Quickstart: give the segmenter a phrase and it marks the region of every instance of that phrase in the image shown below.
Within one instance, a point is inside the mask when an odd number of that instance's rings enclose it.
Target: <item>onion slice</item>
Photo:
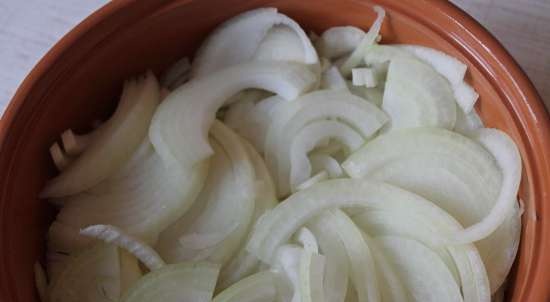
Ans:
[[[259,9],[251,10],[236,16],[226,21],[209,35],[196,53],[192,68],[192,74],[193,78],[208,75],[216,71],[235,65],[247,62],[252,59],[262,41],[266,36],[271,28],[277,25],[283,25],[291,29],[299,38],[302,44],[304,56],[304,63],[309,64],[318,64],[318,59],[317,54],[306,34],[296,22],[283,14],[277,12],[277,8],[261,8]]]
[[[211,156],[213,151],[208,143],[207,135],[210,127],[215,118],[215,112],[224,104],[227,95],[232,95],[246,88],[258,88],[272,91],[287,99],[294,99],[302,93],[310,89],[316,80],[316,76],[302,65],[279,62],[263,62],[261,63],[247,63],[228,68],[204,77],[199,80],[193,80],[180,87],[170,94],[160,105],[154,116],[150,127],[149,134],[152,143],[166,165],[174,165],[184,170]],[[185,149],[180,145],[185,144]]]
[[[212,302],[237,302],[276,301],[277,289],[275,285],[277,282],[277,277],[275,273],[268,271],[263,271],[245,278],[239,281],[215,296]]]
[[[91,188],[118,170],[138,147],[146,136],[148,127],[159,102],[159,87],[155,77],[150,71],[144,78],[126,83],[117,109],[113,115],[102,127],[101,132],[91,145],[69,166],[59,175],[49,181],[41,193],[41,197],[60,197],[75,194]]]
[[[175,302],[185,301],[202,302],[209,302],[212,298],[219,270],[219,266],[205,262],[200,262],[188,263],[184,262],[176,264],[167,265],[160,269],[150,272],[143,277],[121,298],[120,302],[148,302],[152,301]]]
[[[125,249],[135,256],[151,270],[156,270],[165,266],[165,262],[161,258],[154,249],[142,241],[127,234],[118,228],[110,225],[94,225],[85,228],[80,231],[80,234],[90,237],[105,241],[106,243],[110,243]]]

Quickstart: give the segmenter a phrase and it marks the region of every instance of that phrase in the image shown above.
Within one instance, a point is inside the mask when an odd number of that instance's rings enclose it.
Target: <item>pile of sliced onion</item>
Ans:
[[[425,46],[379,44],[386,11],[375,5],[376,20],[367,32],[352,26],[331,27],[319,36],[306,34],[295,21],[271,7],[247,11],[223,23],[208,36],[191,61],[184,57],[163,73],[159,82],[151,72],[125,82],[118,107],[111,118],[89,133],[79,134],[68,128],[50,148],[51,157],[60,174],[48,181],[41,195],[60,208],[49,230],[46,270],[36,262],[35,277],[38,293],[43,302],[87,301],[304,302],[454,301],[487,302],[500,295],[517,251],[521,227],[517,195],[521,177],[521,157],[512,139],[501,130],[485,128],[474,108],[478,95],[464,79],[468,67],[456,58]]]

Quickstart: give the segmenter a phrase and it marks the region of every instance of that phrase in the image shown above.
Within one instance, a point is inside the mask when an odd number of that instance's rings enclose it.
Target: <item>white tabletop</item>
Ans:
[[[0,0],[0,113],[2,112],[20,83],[26,75],[51,46],[69,30],[93,11],[109,1],[106,0]],[[505,46],[518,61],[533,81],[548,105],[550,104],[550,0],[454,0],[452,1],[467,11],[489,29]]]

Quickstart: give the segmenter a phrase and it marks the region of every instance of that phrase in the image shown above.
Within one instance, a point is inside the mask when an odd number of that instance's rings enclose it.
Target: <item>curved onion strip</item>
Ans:
[[[373,8],[377,15],[375,20],[367,33],[363,37],[361,41],[357,47],[353,51],[340,68],[341,71],[344,76],[348,76],[351,72],[352,68],[356,67],[362,60],[368,48],[375,43],[380,31],[383,21],[385,17],[385,11],[382,7],[375,5]]]
[[[103,124],[101,132],[91,145],[62,173],[49,181],[41,193],[41,197],[59,197],[79,193],[96,185],[123,166],[125,161],[140,145],[146,135],[150,122],[159,102],[159,86],[153,74],[149,72],[145,77],[135,81],[126,82],[117,110],[109,120]]]
[[[483,218],[490,211],[497,199],[501,188],[501,172],[491,155],[482,147],[470,139],[445,130],[423,129],[399,131],[376,138],[359,151],[349,157],[343,166],[352,177],[367,177],[384,181],[398,186],[420,195],[434,202],[451,214],[464,226],[475,224]],[[511,213],[507,214],[505,223],[500,226],[488,237],[476,243],[488,273],[493,292],[498,288],[507,274],[513,261],[518,241],[519,220],[516,209]],[[400,150],[407,150],[406,154],[399,155]]]
[[[79,135],[75,134],[71,129],[66,129],[61,135],[61,139],[64,149],[69,156],[76,156],[81,154],[89,145],[93,143],[93,140],[99,136],[100,130],[98,129],[91,132],[87,134]]]
[[[325,171],[324,170],[319,172],[303,182],[296,186],[293,192],[300,191],[306,189],[311,186],[315,184],[323,181],[329,179],[329,174]]]
[[[405,302],[410,300],[408,294],[394,268],[389,261],[383,251],[378,245],[370,236],[363,232],[362,233],[363,238],[369,247],[376,265],[377,275],[379,279],[379,288],[382,301],[393,301],[397,302],[401,301]]]
[[[335,27],[332,27],[323,32],[320,38],[315,43],[316,48],[321,56],[331,59],[337,58],[353,51],[362,41],[365,35],[365,31],[353,26],[339,26]]]
[[[325,261],[325,257],[323,256],[308,250],[303,250],[300,259],[299,277],[300,289],[300,302],[325,302],[324,293],[323,282]]]
[[[331,66],[322,72],[321,76],[320,89],[330,89],[335,90],[339,89],[348,90],[345,78],[342,75],[337,67]]]
[[[276,25],[269,30],[264,38],[258,46],[253,56],[253,60],[264,61],[274,60],[275,61],[286,61],[302,63],[306,62],[304,47],[299,35],[290,27],[282,25]]]
[[[463,227],[444,211],[421,212],[419,208],[399,211],[366,211],[351,218],[363,229],[374,236],[398,236],[417,240],[435,252],[447,266],[457,283],[461,285],[465,301],[490,301],[490,289],[488,277],[479,253],[472,244],[456,246],[445,246],[439,238],[439,233],[441,229],[452,231]],[[433,215],[425,215],[429,212]]]
[[[429,66],[417,60],[413,60],[404,58],[396,58],[391,61],[389,65],[382,106],[384,110],[391,118],[391,128],[396,129],[418,127],[426,126],[431,127],[440,127],[449,129],[453,129],[456,119],[456,104],[450,84],[445,79]]]
[[[314,149],[323,139],[333,139],[339,141],[345,148],[349,152],[353,152],[363,145],[366,140],[356,131],[347,125],[337,121],[327,120],[321,120],[312,122],[304,127],[295,135],[290,146],[282,153],[277,154],[279,166],[278,169],[282,175],[279,181],[286,184],[288,182],[293,191],[300,184],[306,181],[311,175],[311,165],[307,154]]]
[[[184,215],[163,233],[157,247],[170,263],[185,260],[206,260],[224,265],[238,249],[246,234],[254,212],[255,187],[254,182],[255,178],[253,165],[240,138],[221,122],[215,121],[211,129],[211,134],[221,147],[217,151],[217,156],[226,154],[229,164],[215,166],[211,173],[215,178],[221,180],[206,185],[201,195],[207,199],[200,199],[195,202],[205,204],[201,212],[194,216]]]
[[[196,53],[192,68],[192,77],[201,77],[230,66],[247,62],[253,57],[260,44],[271,28],[277,25],[284,25],[292,29],[299,38],[302,44],[304,56],[304,63],[309,64],[314,64],[318,63],[318,59],[317,54],[306,34],[296,22],[283,14],[278,13],[276,8],[262,8],[251,10],[236,16],[226,21],[211,33],[206,39]]]
[[[311,230],[318,241],[321,253],[325,256],[325,273],[324,280],[325,300],[331,302],[344,302],[348,285],[348,277],[350,266],[345,246],[340,239],[340,235],[335,228],[328,224],[324,223],[322,214],[321,217],[313,220],[308,223],[308,228]]]
[[[211,301],[213,294],[219,270],[219,266],[205,262],[199,262],[187,263],[183,262],[177,264],[167,265],[160,269],[147,274],[136,282],[120,300],[122,302],[147,302],[152,301],[175,302],[185,301],[202,302],[207,302]]]
[[[343,176],[343,171],[338,161],[331,156],[327,154],[320,153],[314,152],[316,153],[311,154],[309,158],[311,163],[312,169],[312,173],[316,173],[324,170],[328,172],[330,178],[338,178]]]
[[[397,58],[403,58],[410,59],[415,58],[430,66],[450,83],[455,100],[464,113],[470,113],[472,110],[479,96],[472,87],[463,80],[467,67],[466,65],[457,59],[437,50],[423,46],[413,45],[376,45],[369,48],[365,57],[365,62],[370,65],[390,61]]]
[[[282,301],[300,301],[300,264],[301,256],[304,251],[303,248],[293,244],[286,244],[277,248],[274,252],[274,256],[273,261],[270,266],[270,270],[280,275],[282,283],[279,287],[280,289],[279,296],[283,297]]]
[[[381,208],[392,208],[397,207],[401,208],[414,207],[418,204],[426,204],[427,210],[431,207],[439,209],[433,204],[417,195],[388,184],[375,181],[360,179],[333,179],[316,184],[305,190],[296,192],[272,210],[263,215],[257,222],[250,240],[247,245],[247,249],[263,261],[269,263],[272,259],[274,249],[284,242],[301,226],[311,218],[330,208],[341,207],[367,207],[372,209]]]
[[[49,149],[50,155],[58,171],[62,171],[67,168],[66,167],[70,165],[73,159],[70,158],[61,148],[57,142],[56,141]]]
[[[432,66],[435,70],[446,78],[450,83],[454,85],[462,83],[467,70],[467,66],[459,60],[445,53],[435,49],[423,46],[415,45],[399,45],[397,46],[407,51]]]
[[[212,155],[212,150],[208,142],[208,131],[215,118],[215,112],[224,104],[227,95],[232,95],[246,88],[259,88],[275,92],[286,99],[292,99],[311,88],[317,77],[302,65],[279,62],[247,63],[227,68],[197,80],[193,80],[180,87],[170,94],[159,106],[153,118],[149,132],[150,138],[156,150],[167,165],[175,165],[183,169],[191,167],[202,160]],[[181,143],[184,142],[186,147],[182,148]]]
[[[117,247],[103,244],[100,244],[83,252],[67,261],[63,270],[53,282],[49,290],[49,301],[70,302],[94,301],[103,302],[118,301],[120,294],[120,277],[118,251]]]
[[[137,258],[151,270],[161,269],[165,264],[165,263],[153,248],[152,248],[142,241],[127,234],[118,228],[110,225],[94,225],[85,228],[80,231],[80,234],[90,237],[105,241],[106,243],[110,243],[125,249]]]
[[[486,237],[496,230],[503,222],[513,210],[517,199],[517,195],[521,178],[521,172],[522,168],[521,157],[516,145],[510,137],[501,130],[484,128],[478,131],[474,137],[477,141],[491,153],[501,169],[503,177],[500,191],[497,199],[488,215],[479,222],[470,226],[466,227],[464,231],[457,232],[456,237],[451,238],[451,242],[464,243],[476,241]]]
[[[448,269],[438,256],[431,250],[415,240],[389,236],[376,237],[376,242],[378,242],[388,259],[393,265],[405,286],[415,301],[451,301],[462,302],[463,300],[459,288]]]
[[[317,224],[325,224],[336,231],[340,240],[344,245],[348,258],[350,270],[350,279],[353,284],[358,296],[358,301],[380,301],[379,283],[376,276],[376,271],[375,264],[371,250],[362,236],[361,232],[349,217],[341,211],[336,209],[324,212],[317,219]]]
[[[271,301],[275,301],[277,294],[277,289],[275,285],[277,277],[274,272],[266,271],[260,272],[245,278],[237,282],[214,297],[213,302],[242,302]]]
[[[327,90],[310,93],[293,102],[280,106],[274,116],[268,131],[264,151],[266,162],[271,172],[276,178],[280,196],[284,196],[288,191],[288,185],[283,181],[286,177],[284,171],[279,169],[278,154],[284,154],[298,132],[306,125],[316,120],[329,118],[338,120],[351,126],[361,134],[365,139],[373,134],[387,121],[387,117],[382,111],[371,104],[345,91]]]
[[[306,227],[301,227],[294,235],[294,241],[299,244],[303,246],[304,250],[313,253],[319,253],[319,249],[317,241],[315,237],[311,231]]]
[[[254,166],[256,178],[256,197],[253,217],[251,221],[255,221],[268,210],[276,206],[277,200],[275,193],[275,189],[273,181],[262,158],[252,146],[252,145],[242,138],[242,142]],[[259,262],[257,258],[249,253],[243,245],[236,256],[230,260],[220,273],[220,279],[218,283],[218,287],[223,289],[245,277],[251,274],[257,269]],[[246,241],[248,241],[250,234],[249,232]],[[251,230],[252,224],[249,228]]]
[[[116,226],[124,230],[129,234],[149,243],[155,242],[159,233],[187,211],[200,191],[208,170],[208,160],[190,170],[184,171],[186,175],[186,182],[179,182],[182,171],[175,171],[174,167],[166,167],[161,160],[154,152],[151,145],[146,141],[143,153],[128,161],[129,166],[122,169],[123,173],[97,192],[82,193],[68,199],[65,205],[60,211],[57,217],[59,222],[76,229],[78,234],[78,229],[91,225],[100,224],[107,224]]]

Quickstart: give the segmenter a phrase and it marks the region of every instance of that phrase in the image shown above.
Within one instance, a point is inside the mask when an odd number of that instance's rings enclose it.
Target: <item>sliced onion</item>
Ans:
[[[133,159],[129,159],[127,167],[120,170],[118,175],[94,192],[82,193],[68,199],[65,206],[59,212],[57,219],[60,223],[70,227],[78,233],[78,229],[91,225],[100,224],[107,224],[116,226],[126,231],[127,233],[151,244],[155,242],[159,233],[189,209],[202,186],[208,170],[208,160],[202,163],[186,173],[186,182],[180,182],[182,171],[175,171],[174,167],[165,167],[162,161],[154,152],[151,145],[146,142]]]
[[[273,60],[276,61],[286,61],[302,63],[306,63],[306,54],[300,35],[295,32],[294,29],[284,25],[276,25],[269,30],[267,34],[257,48],[253,57],[254,60],[265,61]]]
[[[302,253],[300,259],[300,273],[299,277],[300,287],[300,302],[325,302],[324,293],[323,282],[325,261],[325,257],[306,249]]]
[[[285,153],[299,131],[306,125],[316,120],[330,118],[339,120],[349,125],[359,132],[366,139],[373,134],[386,122],[387,118],[385,114],[373,105],[345,91],[325,90],[306,94],[298,100],[279,107],[274,116],[267,135],[264,151],[266,162],[278,184],[279,195],[283,196],[288,193],[288,184],[285,180],[288,174],[284,171],[290,167],[290,163],[279,162],[278,158]]]
[[[148,267],[149,270],[156,270],[162,268],[165,264],[165,263],[155,250],[145,243],[138,239],[124,233],[123,231],[116,227],[108,225],[93,225],[81,230],[80,234],[90,237],[105,241],[106,243],[110,243],[125,249],[132,254]]]
[[[341,240],[338,231],[330,225],[323,222],[322,218],[312,220],[308,223],[308,227],[313,233],[315,237],[318,241],[321,253],[325,256],[325,274],[324,279],[325,301],[332,302],[344,302],[348,285],[348,274],[350,269],[350,265],[345,247]]]
[[[56,142],[49,148],[50,155],[58,171],[62,171],[68,166],[69,166],[72,161],[72,160],[61,148],[57,142]]]
[[[250,302],[263,301],[267,302],[276,301],[277,289],[275,285],[277,277],[273,272],[267,271],[263,271],[242,279],[217,295],[213,298],[212,302]]]
[[[341,89],[347,90],[347,86],[346,82],[344,78],[337,67],[331,66],[321,73],[321,78],[320,89],[330,89],[334,90]]]
[[[238,251],[239,247],[245,236],[254,213],[255,185],[255,175],[254,168],[245,148],[238,136],[217,120],[212,126],[211,135],[222,147],[216,150],[218,155],[225,153],[227,164],[218,164],[212,172],[216,180],[206,185],[201,195],[206,199],[199,199],[197,203],[204,203],[204,209],[196,216],[184,215],[164,232],[157,247],[170,263],[185,260],[206,260],[223,265]],[[173,239],[179,237],[179,242]],[[219,166],[222,170],[217,170]]]
[[[316,173],[324,170],[328,172],[330,178],[339,178],[343,176],[343,171],[338,161],[331,156],[326,154],[316,152],[310,155],[310,160],[312,168],[312,173]]]
[[[472,244],[456,246],[445,246],[441,240],[439,233],[442,230],[450,231],[463,228],[452,217],[443,211],[426,211],[419,207],[414,209],[406,209],[399,211],[365,211],[358,215],[353,216],[353,220],[365,231],[375,236],[398,236],[417,240],[435,252],[447,266],[457,283],[461,286],[465,301],[490,301],[490,289],[488,277],[479,253]]]
[[[296,245],[290,244],[286,244],[279,247],[274,253],[273,261],[271,264],[271,270],[283,277],[281,281],[285,285],[281,287],[284,291],[279,292],[282,301],[291,301],[293,302],[300,301],[300,261],[304,249]]]
[[[376,19],[372,25],[369,30],[363,37],[359,44],[353,51],[340,68],[341,71],[344,76],[348,76],[351,72],[352,68],[357,67],[362,60],[368,48],[375,43],[379,34],[383,21],[385,17],[385,10],[381,7],[376,5],[373,8],[377,15]]]
[[[415,240],[389,236],[384,236],[376,238],[390,262],[394,265],[405,286],[415,301],[454,301],[461,302],[463,301],[460,290],[448,269],[438,256],[431,250]]]
[[[100,135],[94,139],[94,143],[90,146],[68,167],[58,176],[50,180],[41,193],[41,197],[59,197],[79,193],[94,186],[118,170],[137,148],[146,136],[150,122],[159,102],[159,86],[153,74],[149,72],[144,78],[126,83],[117,109],[111,118],[103,125]]]
[[[69,156],[77,156],[81,154],[90,144],[92,144],[94,139],[98,137],[101,130],[96,130],[90,133],[82,135],[78,135],[74,133],[71,129],[66,129],[61,135],[61,139],[64,149]]]
[[[462,83],[467,69],[467,66],[459,60],[445,53],[435,49],[423,46],[415,45],[399,45],[399,47],[407,51],[430,65],[439,73],[447,79],[452,85],[456,85]]]
[[[257,181],[255,206],[252,221],[255,221],[268,210],[276,206],[277,200],[273,181],[262,158],[252,146],[244,138],[242,141],[254,166]],[[221,271],[218,287],[223,289],[256,271],[259,265],[259,260],[248,252],[243,245],[238,253],[228,263]],[[246,241],[248,241],[250,234],[249,232]],[[249,225],[249,230],[253,227]]]
[[[397,274],[396,269],[392,266],[384,252],[370,236],[363,232],[362,231],[363,238],[371,251],[376,265],[377,275],[379,279],[379,284],[380,294],[382,301],[394,301],[396,302],[401,301],[405,302],[410,300],[409,295],[402,282]]]
[[[118,301],[120,294],[120,279],[118,252],[117,247],[101,244],[81,253],[67,262],[63,270],[51,285],[49,293],[49,300],[63,302],[92,302],[96,301],[101,302],[105,302]]]
[[[260,63],[247,63],[228,68],[204,77],[199,80],[193,80],[178,88],[163,101],[154,115],[149,132],[150,139],[166,165],[174,165],[184,170],[189,168],[212,155],[212,150],[208,143],[207,134],[214,119],[217,109],[223,105],[227,95],[233,95],[241,90],[248,88],[258,88],[272,91],[287,99],[293,99],[312,87],[316,80],[316,76],[305,67],[301,65],[279,62],[264,62]],[[181,144],[185,144],[186,148],[182,148]]]
[[[192,68],[192,76],[195,78],[204,76],[227,67],[247,62],[253,57],[261,42],[266,36],[271,28],[277,25],[283,25],[292,29],[299,38],[302,44],[304,56],[304,63],[309,64],[314,64],[318,63],[318,59],[317,54],[306,34],[296,22],[283,14],[278,13],[276,8],[261,8],[259,9],[251,10],[236,16],[226,21],[210,34],[196,53]]]
[[[377,86],[378,84],[376,76],[374,70],[371,68],[353,68],[352,71],[352,82],[354,86],[364,86],[368,88],[372,88]]]
[[[498,197],[501,186],[502,173],[492,157],[484,148],[470,139],[449,131],[433,129],[411,129],[378,137],[354,154],[342,165],[351,177],[368,177],[391,183],[418,194],[434,202],[454,216],[463,226],[470,226],[481,220],[490,212]],[[507,274],[513,261],[518,241],[519,220],[516,209],[505,216],[507,221],[487,238],[476,243],[485,264],[493,292],[497,289]]]
[[[293,192],[300,191],[306,189],[311,186],[318,183],[328,179],[329,178],[329,174],[325,171],[324,170],[319,172],[303,182],[296,186]]]
[[[353,284],[358,296],[358,301],[380,301],[380,297],[379,286],[377,278],[375,265],[371,250],[362,236],[361,232],[349,217],[339,210],[332,210],[324,213],[318,218],[316,223],[321,224],[325,224],[330,228],[334,229],[338,234],[340,240],[344,245],[348,258],[350,270],[350,279]]]
[[[311,165],[307,154],[314,149],[324,139],[333,139],[339,141],[345,148],[347,152],[353,152],[363,145],[365,140],[360,134],[352,128],[340,122],[328,120],[321,120],[312,122],[304,127],[297,133],[288,149],[284,152],[278,153],[278,170],[281,174],[279,180],[280,185],[279,189],[283,190],[289,185],[282,185],[288,182],[292,191],[300,184],[307,180],[311,175]],[[285,194],[285,192],[280,193]]]
[[[463,231],[459,232],[452,239],[453,242],[464,243],[476,241],[486,237],[497,229],[513,211],[516,203],[521,177],[522,166],[521,157],[516,145],[510,137],[501,130],[484,128],[479,130],[474,138],[493,155],[502,172],[503,177],[500,191],[497,199],[488,215],[479,222],[473,225],[469,226]]]
[[[120,302],[147,302],[152,301],[175,302],[185,301],[202,302],[209,302],[212,298],[219,270],[219,266],[205,262],[200,262],[188,263],[184,262],[177,264],[167,265],[160,269],[149,273],[143,277],[121,298]]]
[[[336,27],[332,27],[323,32],[319,40],[315,42],[315,45],[317,50],[321,56],[331,59],[336,58],[351,52],[361,43],[365,35],[365,31],[353,26],[338,26]]]
[[[301,227],[294,235],[294,241],[303,246],[304,250],[313,253],[319,253],[319,247],[317,241],[317,240],[311,231],[306,227]]]
[[[296,192],[272,210],[261,216],[254,228],[252,236],[247,245],[247,249],[263,261],[270,263],[273,257],[273,250],[284,242],[301,226],[313,217],[330,208],[343,207],[367,207],[372,209],[381,208],[399,208],[414,207],[420,203],[428,203],[432,208],[436,206],[417,195],[388,184],[364,179],[333,179],[316,184],[305,190]]]
[[[419,61],[402,58],[397,58],[390,61],[383,99],[382,107],[387,114],[391,117],[391,129],[397,129],[427,126],[432,127],[440,127],[449,129],[453,129],[456,119],[456,107],[451,86],[445,79],[429,66]]]

